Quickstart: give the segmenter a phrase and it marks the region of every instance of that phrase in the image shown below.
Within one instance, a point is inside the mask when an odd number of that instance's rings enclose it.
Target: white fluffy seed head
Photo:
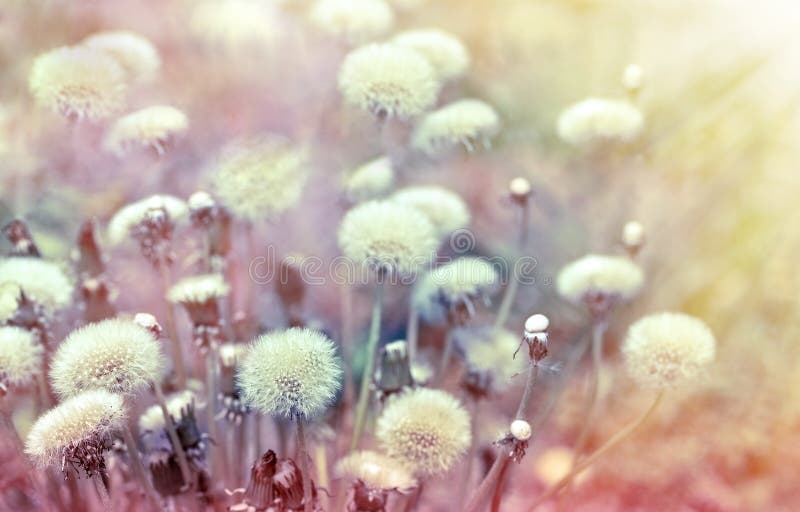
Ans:
[[[622,351],[628,373],[643,387],[662,389],[683,385],[696,379],[707,365],[713,361],[715,354],[715,339],[713,333],[702,320],[682,313],[664,312],[643,317],[634,323],[629,329],[622,347]]]
[[[161,61],[157,49],[149,40],[133,32],[120,30],[121,31],[105,31],[91,35],[82,42],[83,46],[99,51],[116,60],[125,73],[126,79],[130,82],[150,82],[155,78],[161,68]]]
[[[511,384],[514,376],[524,371],[527,366],[527,359],[522,350],[514,357],[515,352],[520,348],[520,336],[506,329],[496,329],[491,326],[483,326],[479,327],[467,327],[454,330],[453,335],[469,370],[492,375],[491,388],[496,392],[502,392]]]
[[[641,132],[644,122],[643,114],[633,105],[626,101],[598,98],[589,98],[570,106],[562,112],[558,119],[557,128],[559,136],[565,141],[574,145],[580,145],[599,140],[612,140],[628,141],[633,139]]]
[[[347,55],[339,71],[338,82],[339,89],[348,104],[368,111],[378,116],[395,117],[406,119],[418,116],[434,105],[440,88],[440,83],[432,67],[423,56],[411,49],[391,44],[370,44],[354,50]]]
[[[158,403],[146,409],[139,419],[139,427],[141,431],[147,431],[154,432],[165,428],[166,424],[161,407]],[[190,390],[185,390],[166,397],[166,407],[169,414],[176,420],[180,418],[183,409],[195,402],[196,396],[194,392]]]
[[[347,199],[354,203],[363,202],[369,200],[376,199],[385,195],[390,191],[394,184],[394,170],[392,166],[391,161],[388,157],[381,157],[368,162],[360,166],[353,171],[346,177],[344,185],[344,191]]]
[[[445,82],[457,79],[466,74],[470,65],[470,55],[464,44],[456,37],[444,31],[436,29],[417,29],[403,32],[392,39],[392,43],[409,48],[418,52],[426,58],[432,66],[439,80]]]
[[[177,197],[169,195],[153,195],[125,206],[116,212],[108,223],[108,237],[111,245],[118,245],[130,238],[131,229],[144,220],[148,211],[152,208],[163,207],[173,222],[178,222],[186,218],[188,214],[188,207],[185,201]]]
[[[535,314],[528,317],[525,322],[524,326],[524,330],[529,333],[536,333],[548,331],[547,330],[549,326],[549,321],[548,317],[542,314]]]
[[[269,2],[261,2],[249,0],[204,0],[194,3],[189,20],[189,29],[199,40],[216,49],[233,52],[244,50],[264,51],[273,48],[278,38],[280,23],[274,8]]]
[[[25,387],[32,383],[36,377],[40,375],[42,371],[43,346],[37,342],[32,332],[17,327],[5,326],[0,328],[0,383],[11,388],[20,388]]]
[[[72,396],[88,389],[104,389],[110,392],[126,395],[132,395],[147,387],[152,382],[159,379],[164,362],[157,339],[150,331],[128,319],[112,318],[84,326],[72,332],[58,348],[51,363],[50,376],[55,391],[62,396]]]
[[[341,385],[342,369],[335,352],[335,344],[320,332],[309,329],[292,328],[287,330],[275,331],[258,337],[240,365],[237,378],[242,391],[242,398],[244,402],[266,414],[289,417],[314,418],[324,411],[331,403]]]
[[[0,279],[0,323],[3,323],[12,317],[16,313],[21,292],[20,286],[14,282],[2,282]]]
[[[51,464],[61,464],[64,450],[84,443],[97,441],[108,437],[114,432],[122,428],[125,420],[126,413],[122,396],[103,390],[94,390],[84,392],[66,400],[40,417],[33,426],[27,437],[25,450],[38,467],[45,467]]]
[[[319,29],[328,34],[342,39],[351,44],[361,44],[376,39],[385,35],[391,30],[394,22],[394,15],[391,9],[384,0],[317,0],[312,7],[309,16],[312,23]]]
[[[644,282],[644,272],[639,266],[626,257],[594,254],[589,254],[568,264],[561,269],[557,277],[556,286],[559,294],[566,299],[577,304],[583,302],[590,294],[599,294],[623,300],[628,300],[634,297],[640,290]]]
[[[412,137],[412,145],[417,149],[429,155],[448,150],[462,144],[468,151],[472,151],[477,147],[488,147],[492,138],[500,131],[500,122],[498,114],[491,106],[479,100],[471,99],[465,99],[456,101],[426,115],[417,126]]]
[[[181,279],[171,287],[167,294],[167,298],[171,303],[190,304],[201,304],[211,300],[218,299],[225,296],[229,293],[230,288],[225,279],[221,274],[202,274]]]
[[[469,447],[471,439],[470,416],[459,401],[451,395],[443,391],[425,388],[417,388],[390,399],[377,421],[376,436],[384,452],[411,468],[420,479],[442,474],[450,470]]]
[[[40,55],[35,59],[29,75],[29,88],[38,104],[71,119],[94,121],[104,119],[121,110],[125,103],[126,86],[124,72],[116,60],[104,53],[90,48],[78,46],[57,48]]]
[[[370,201],[353,207],[342,219],[338,232],[338,244],[344,255],[357,265],[368,265],[375,270],[386,270],[403,274],[411,274],[431,261],[438,242],[433,226],[427,217],[414,207],[391,201]]]
[[[413,290],[412,301],[414,307],[425,320],[431,323],[443,323],[447,318],[448,311],[456,305],[465,305],[470,312],[473,307],[472,303],[487,298],[497,290],[499,279],[498,273],[494,266],[482,258],[472,257],[462,257],[434,269],[426,274],[418,283]]]
[[[404,493],[417,486],[417,482],[409,470],[397,460],[377,452],[367,450],[354,452],[340,460],[336,465],[335,471],[338,476],[344,476],[360,480],[371,489],[389,490],[396,489]]]
[[[223,205],[240,218],[249,220],[270,219],[297,204],[309,175],[308,162],[308,151],[303,147],[296,146],[282,136],[268,134],[233,142],[225,148],[213,168],[212,182],[213,190]]]
[[[64,308],[71,303],[74,284],[71,278],[63,271],[61,266],[53,262],[33,257],[11,257],[0,260],[0,284],[4,284],[10,288],[6,288],[8,307],[10,307],[15,284],[26,296],[52,310]],[[19,297],[18,292],[15,299]]]
[[[531,438],[532,434],[532,430],[531,426],[527,421],[518,419],[513,421],[510,426],[510,432],[517,440],[522,441],[526,441]]]
[[[159,154],[163,154],[165,146],[173,139],[183,134],[188,128],[188,118],[183,112],[176,108],[165,105],[157,105],[144,108],[124,116],[115,121],[104,140],[105,149],[121,157],[130,151],[141,148],[151,148]]]
[[[418,185],[404,188],[393,194],[389,199],[393,202],[409,206],[417,209],[428,217],[434,228],[436,236],[440,239],[447,237],[454,231],[466,228],[470,221],[470,212],[464,200],[456,193],[446,188],[435,185]]]
[[[624,225],[621,238],[624,245],[628,247],[639,247],[644,243],[645,231],[641,223],[634,221],[629,221]]]

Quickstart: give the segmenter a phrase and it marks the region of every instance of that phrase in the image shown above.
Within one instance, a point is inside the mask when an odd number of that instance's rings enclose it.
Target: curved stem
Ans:
[[[191,487],[194,483],[191,470],[190,470],[187,457],[184,449],[177,434],[173,420],[167,408],[166,403],[160,384],[154,380],[154,392],[157,402],[161,409],[165,422],[165,429],[175,452],[177,461],[183,480],[184,486]]]
[[[135,439],[129,427],[125,424],[122,429],[122,436],[127,448],[132,470],[136,478],[142,487],[147,497],[156,510],[161,510],[161,501],[146,474],[142,462],[140,453]]]
[[[364,427],[366,419],[366,415],[370,394],[370,385],[374,368],[375,357],[380,331],[383,291],[383,280],[379,279],[376,284],[370,329],[366,347],[367,351],[363,373],[361,379],[360,392],[357,407],[353,434],[350,446],[350,451],[357,450]]]
[[[186,378],[186,373],[181,344],[179,339],[173,304],[165,299],[166,304],[165,323],[168,337],[170,338],[172,351],[176,382],[179,389],[185,388]],[[165,256],[162,252],[159,257],[158,269],[161,276],[164,296],[165,298],[171,286],[171,277],[168,263]]]
[[[598,322],[594,324],[592,332],[592,379],[585,420],[576,439],[573,455],[572,467],[576,465],[581,455],[585,448],[591,428],[592,421],[596,413],[596,409],[598,404],[600,379],[602,364],[602,347],[604,334],[608,325],[604,322]]]
[[[312,512],[312,487],[310,467],[308,461],[309,457],[307,452],[303,421],[300,417],[296,417],[297,433],[297,439],[298,457],[300,464],[300,468],[303,475],[303,494],[304,512]]]
[[[510,314],[511,308],[517,293],[521,277],[520,274],[520,264],[519,259],[523,253],[527,244],[529,219],[529,209],[528,200],[520,205],[520,222],[518,236],[517,247],[518,253],[513,265],[509,283],[506,289],[494,323],[494,328],[498,329],[504,326]]]
[[[524,390],[514,419],[526,419],[527,415],[527,411],[532,393],[538,374],[538,364],[531,364],[529,367]]]
[[[419,318],[417,309],[415,308],[413,304],[409,304],[409,314],[407,324],[406,339],[408,348],[409,362],[412,365],[416,360],[419,326]]]
[[[649,408],[639,417],[625,426],[593,453],[581,461],[565,476],[536,499],[528,510],[531,512],[570,483],[577,475],[596,461],[604,454],[614,447],[627,437],[648,419],[657,407],[663,397],[664,393],[662,390],[657,396]]]
[[[505,458],[504,463],[500,471],[492,498],[490,512],[499,512],[501,501],[502,501],[503,485],[511,461],[510,458]]]

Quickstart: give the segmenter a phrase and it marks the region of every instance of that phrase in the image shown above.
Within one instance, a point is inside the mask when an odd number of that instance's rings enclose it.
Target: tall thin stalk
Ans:
[[[109,512],[114,510],[113,504],[110,497],[109,492],[106,486],[106,482],[104,478],[98,473],[92,477],[93,483],[98,496],[100,500],[102,506],[104,510]]]
[[[408,349],[409,363],[412,364],[416,361],[418,338],[419,328],[419,314],[413,303],[409,303],[409,314],[407,323],[406,338]]]
[[[188,459],[176,431],[173,420],[167,408],[166,403],[160,384],[156,380],[153,383],[155,397],[161,409],[165,424],[165,429],[175,452],[178,465],[184,482],[184,486],[189,487],[193,486],[193,479],[191,470],[188,463]]]
[[[175,318],[174,305],[165,299],[166,306],[165,319],[167,334],[171,342],[172,355],[174,366],[176,382],[179,389],[184,389],[186,382],[186,370]],[[166,259],[166,255],[162,252],[159,256],[158,264],[158,268],[162,281],[163,295],[165,298],[171,286],[172,281],[168,263]]]
[[[446,370],[450,360],[451,359],[454,346],[454,336],[452,327],[449,327],[445,336],[445,343],[439,366],[437,379],[439,383],[444,382]]]
[[[587,412],[580,431],[576,439],[573,455],[572,467],[576,465],[581,455],[585,448],[591,428],[592,421],[596,413],[596,409],[598,404],[600,380],[602,361],[603,339],[608,323],[600,321],[594,324],[592,330],[592,379],[586,408]]]
[[[219,443],[221,442],[215,416],[217,409],[217,391],[218,359],[216,350],[209,346],[206,355],[206,407],[209,435],[214,442]],[[209,457],[215,470],[214,474],[219,477],[228,474],[226,459],[219,448],[211,443],[209,446]]]
[[[362,375],[353,433],[350,446],[351,451],[357,449],[364,428],[370,393],[370,385],[374,368],[374,363],[380,331],[383,293],[383,279],[379,277],[376,284],[369,335],[366,346],[367,350],[363,374]]]
[[[306,442],[303,423],[303,418],[296,416],[298,457],[303,478],[304,512],[312,512],[312,492],[311,475],[308,458],[309,459],[306,447]]]
[[[520,209],[518,238],[517,241],[517,254],[513,265],[509,283],[504,293],[494,324],[494,328],[498,329],[504,326],[509,317],[512,306],[516,296],[521,278],[520,259],[526,247],[527,243],[529,227],[529,205],[527,200],[518,205]]]
[[[150,501],[155,510],[161,510],[162,506],[161,501],[146,474],[138,447],[135,439],[129,427],[126,424],[122,429],[123,439],[127,448],[132,470],[136,479],[138,480],[147,497]]]

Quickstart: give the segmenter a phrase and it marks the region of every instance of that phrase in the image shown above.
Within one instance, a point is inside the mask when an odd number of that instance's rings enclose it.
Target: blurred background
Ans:
[[[789,511],[800,508],[797,468],[800,463],[800,357],[797,255],[800,248],[798,145],[800,141],[800,36],[800,5],[790,0],[749,1],[741,0],[517,0],[396,0],[396,29],[438,27],[459,36],[469,48],[474,62],[466,79],[445,91],[441,101],[462,96],[479,97],[498,109],[503,128],[491,151],[453,156],[445,160],[409,162],[398,182],[444,184],[461,194],[471,207],[478,254],[513,255],[514,210],[503,199],[510,178],[526,176],[535,186],[529,254],[537,259],[536,283],[522,288],[511,318],[520,323],[532,310],[546,313],[563,341],[581,327],[581,317],[557,299],[551,282],[561,265],[587,252],[614,252],[622,225],[633,218],[647,227],[647,244],[640,257],[649,277],[646,292],[614,319],[607,357],[616,365],[618,341],[631,321],[648,312],[678,309],[705,319],[718,337],[718,358],[707,379],[683,396],[673,396],[636,435],[596,464],[563,503],[567,510]],[[345,207],[339,192],[343,173],[382,152],[381,135],[371,120],[343,107],[335,84],[338,67],[349,46],[333,43],[307,25],[307,2],[288,0],[266,10],[263,19],[210,28],[191,16],[197,2],[141,0],[94,2],[0,0],[0,224],[18,215],[27,220],[45,257],[68,261],[80,221],[93,216],[105,222],[121,205],[159,191],[184,197],[209,184],[206,171],[219,147],[237,136],[270,130],[310,142],[314,175],[299,205],[276,221],[258,226],[258,241],[278,247],[279,255],[297,251],[330,259],[338,254],[334,234]],[[161,77],[130,92],[126,111],[165,102],[188,113],[190,130],[162,159],[148,154],[119,158],[101,149],[105,124],[73,124],[35,106],[26,83],[34,56],[57,46],[75,44],[96,31],[130,29],[153,41],[162,58]],[[645,116],[644,134],[625,147],[600,150],[573,148],[558,139],[554,124],[563,108],[588,96],[625,97],[620,77],[629,63],[642,67],[645,84],[634,100]],[[543,420],[529,454],[510,479],[506,510],[517,510],[557,475],[575,431],[584,383],[577,378],[567,382],[553,414]],[[590,443],[598,444],[645,407],[651,397],[627,382],[623,372],[612,371],[602,417]],[[120,309],[141,308],[153,288],[146,265],[133,250],[113,260]],[[335,331],[338,327],[337,289],[322,286],[309,295],[308,314]],[[403,336],[405,296],[392,293],[383,338]],[[542,408],[563,383],[557,371],[546,374],[537,402]],[[261,287],[263,322],[274,322],[268,285]],[[364,292],[357,304],[361,327],[366,325],[370,293]],[[554,363],[568,351],[554,342]]]

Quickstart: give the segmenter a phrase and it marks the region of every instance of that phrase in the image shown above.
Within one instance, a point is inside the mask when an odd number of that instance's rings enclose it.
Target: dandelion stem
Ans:
[[[364,428],[370,393],[370,385],[372,378],[375,357],[380,331],[383,291],[383,279],[378,279],[376,284],[374,301],[373,305],[370,329],[366,347],[367,350],[364,368],[361,379],[361,384],[354,426],[353,436],[351,440],[350,450],[353,451],[359,446],[360,439]]]
[[[320,443],[316,443],[315,448],[315,463],[318,480],[318,488],[329,489],[330,487],[330,483],[328,471],[328,464],[326,448],[324,444]],[[330,505],[332,500],[323,493],[319,493],[320,497],[325,496],[329,506],[324,508],[331,511]]]
[[[161,501],[157,495],[151,483],[146,475],[136,441],[129,427],[126,424],[122,429],[123,439],[127,448],[132,471],[142,487],[151,503],[155,508],[155,510],[160,510],[162,506]]]
[[[602,366],[602,347],[604,334],[607,328],[607,322],[597,322],[593,325],[592,334],[592,372],[593,372],[587,407],[587,411],[585,419],[576,440],[574,449],[572,467],[576,465],[586,445],[590,431],[590,427],[593,419],[598,402],[599,394],[600,375]]]
[[[309,457],[307,452],[303,421],[302,417],[296,416],[297,434],[297,438],[298,458],[303,476],[303,494],[304,512],[312,512],[312,487],[310,467],[308,461]]]
[[[110,498],[108,490],[106,486],[107,483],[100,473],[96,473],[92,478],[97,494],[101,502],[103,509],[107,511],[113,511],[114,509],[113,505]]]
[[[529,367],[524,390],[514,419],[526,419],[531,396],[538,374],[538,364],[531,364]]]
[[[175,319],[173,304],[166,300],[166,312],[165,314],[167,334],[171,342],[172,352],[176,382],[179,389],[185,388],[186,378],[186,373],[182,350]],[[165,255],[162,251],[159,256],[158,269],[161,276],[164,298],[171,287],[171,277],[168,263]]]
[[[448,330],[445,336],[445,343],[440,362],[438,378],[439,383],[444,382],[447,367],[452,355],[454,342],[454,337],[452,328]]]
[[[509,283],[504,293],[494,324],[495,329],[503,328],[510,314],[511,308],[515,299],[521,278],[520,259],[524,251],[527,244],[529,220],[529,206],[527,200],[520,205],[519,228],[517,247],[518,253],[513,265]]]
[[[470,445],[466,458],[466,462],[463,474],[459,484],[459,490],[457,495],[458,503],[458,509],[462,509],[467,493],[467,489],[471,488],[474,460],[477,454],[478,441],[477,430],[477,420],[480,416],[480,400],[470,400],[472,406],[471,415],[471,427],[472,433]]]
[[[353,339],[353,320],[352,315],[353,303],[352,288],[349,283],[344,283],[341,287],[341,292],[342,324],[341,328],[343,355],[349,361],[351,360]],[[343,405],[346,410],[353,402],[354,396],[354,383],[351,365],[345,363],[344,368],[344,403]]]
[[[175,452],[177,461],[183,480],[185,487],[190,487],[194,484],[191,470],[190,470],[187,457],[176,431],[174,422],[167,408],[166,403],[160,384],[154,380],[154,393],[157,401],[160,407],[165,421],[165,425],[168,436]]]
[[[412,364],[416,361],[417,348],[419,328],[419,317],[418,312],[414,305],[410,303],[409,308],[409,314],[408,318],[406,338],[408,346],[409,363]]]
[[[660,403],[664,393],[660,392],[651,405],[643,414],[633,421],[629,423],[619,431],[594,452],[581,461],[565,476],[536,499],[529,509],[529,512],[533,512],[536,508],[569,484],[577,475],[588,467],[627,437],[648,419]]]
[[[217,353],[215,349],[209,347],[206,354],[206,408],[209,433],[210,438],[216,443],[220,442],[219,431],[215,417],[217,409],[217,405],[216,401],[217,397],[217,374],[218,370],[217,359]],[[209,456],[216,470],[214,473],[218,478],[228,474],[226,465],[226,460],[219,448],[210,443],[208,448],[209,450]]]

